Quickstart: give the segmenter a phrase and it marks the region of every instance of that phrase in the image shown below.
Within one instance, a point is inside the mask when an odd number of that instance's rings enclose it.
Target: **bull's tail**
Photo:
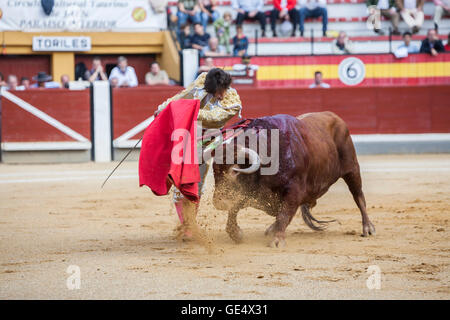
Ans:
[[[308,206],[306,205],[302,205],[301,208],[302,213],[302,217],[307,226],[316,231],[322,231],[326,228],[328,223],[334,222],[337,220],[330,220],[324,221],[318,220],[312,216]],[[314,222],[318,223],[320,225],[316,225]]]

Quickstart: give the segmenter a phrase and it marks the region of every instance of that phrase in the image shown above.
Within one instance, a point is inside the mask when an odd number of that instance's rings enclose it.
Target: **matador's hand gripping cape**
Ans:
[[[202,122],[202,126],[205,128],[222,128],[228,120],[229,120],[237,114],[240,114],[242,107],[240,99],[235,89],[231,88],[231,87],[227,89],[222,100],[219,100],[213,97],[213,95],[206,92],[204,85],[207,73],[205,72],[197,76],[199,77],[184,90],[166,101],[158,107],[158,110],[163,110],[170,102],[182,99],[197,99],[201,102],[197,120]]]

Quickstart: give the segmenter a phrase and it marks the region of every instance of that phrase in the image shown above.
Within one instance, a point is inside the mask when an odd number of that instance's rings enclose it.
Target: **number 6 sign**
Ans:
[[[363,62],[359,59],[354,57],[350,57],[343,60],[339,65],[338,70],[339,78],[344,84],[352,86],[360,83],[364,80],[365,76],[365,66]]]

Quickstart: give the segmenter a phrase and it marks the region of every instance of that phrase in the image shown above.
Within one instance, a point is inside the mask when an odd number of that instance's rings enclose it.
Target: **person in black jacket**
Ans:
[[[195,24],[194,25],[194,34],[191,39],[191,44],[192,48],[202,51],[203,49],[204,48],[208,46],[209,38],[210,40],[210,34],[206,33],[201,23],[197,23]]]
[[[432,55],[433,56],[437,56],[439,52],[445,52],[445,50],[444,46],[442,42],[439,38],[437,34],[435,29],[430,29],[427,34],[427,38],[425,38],[422,42],[420,50],[420,53],[427,53]]]

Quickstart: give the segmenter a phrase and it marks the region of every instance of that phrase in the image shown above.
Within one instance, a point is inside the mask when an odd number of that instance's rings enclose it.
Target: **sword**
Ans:
[[[129,155],[138,145],[142,140],[143,139],[143,135],[138,141],[133,148],[131,148],[121,161],[119,163],[108,176],[101,186],[102,189],[104,185],[105,185],[108,180],[116,170],[123,162]],[[158,113],[159,115],[159,111],[157,114],[158,109],[155,113],[153,117],[149,118],[150,120],[150,121],[147,125],[146,123],[147,127],[155,118]],[[138,127],[147,122],[149,120],[147,120],[138,125]],[[141,131],[143,129],[141,129],[138,131],[133,133],[133,135],[134,135]],[[130,137],[132,136],[131,134]],[[145,127],[144,128],[145,130]]]
[[[105,180],[101,186],[102,189],[104,185],[105,185],[108,180],[113,174],[116,170],[123,162],[129,155],[138,145],[141,141],[142,141],[143,137],[141,137],[138,142],[137,142],[133,148],[132,147],[119,163],[112,171]]]

